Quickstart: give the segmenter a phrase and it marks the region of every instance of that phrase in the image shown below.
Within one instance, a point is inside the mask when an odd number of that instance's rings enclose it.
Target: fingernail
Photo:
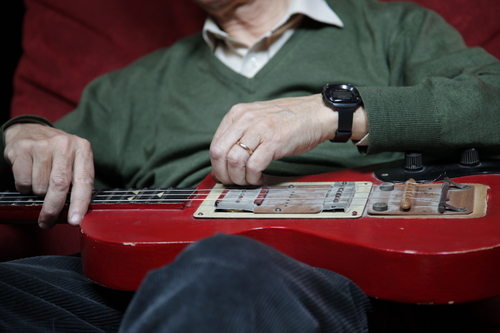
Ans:
[[[74,226],[78,226],[83,217],[81,215],[77,214],[74,214],[70,216],[68,220],[68,223]]]
[[[50,225],[43,221],[39,221],[38,224],[40,228],[46,230],[50,229]]]

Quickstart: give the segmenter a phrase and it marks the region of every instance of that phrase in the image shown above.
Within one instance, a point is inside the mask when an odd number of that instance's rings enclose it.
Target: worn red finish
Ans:
[[[333,270],[350,278],[370,296],[400,302],[445,304],[472,301],[500,295],[500,210],[495,206],[500,198],[500,175],[479,175],[457,178],[453,180],[464,183],[481,183],[489,186],[487,214],[481,218],[459,219],[390,219],[368,216],[365,212],[361,218],[320,220],[316,219],[196,219],[192,216],[200,202],[194,201],[181,209],[148,210],[136,209],[91,210],[81,224],[83,269],[86,276],[97,283],[116,289],[136,290],[149,270],[169,263],[188,244],[217,233],[244,235],[263,242],[295,258],[308,264]],[[368,181],[379,183],[370,172],[348,170],[339,172],[303,177],[294,181],[312,182],[317,181]],[[211,188],[214,184],[212,177],[207,177],[198,188]]]

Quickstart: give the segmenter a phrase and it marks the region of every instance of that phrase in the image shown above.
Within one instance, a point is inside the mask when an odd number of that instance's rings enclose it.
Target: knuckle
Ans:
[[[58,176],[53,176],[51,179],[51,187],[57,190],[62,191],[66,191],[69,189],[71,181],[66,177],[61,175],[56,175]]]
[[[73,142],[72,137],[72,136],[65,134],[62,133],[60,134],[55,135],[53,139],[57,146],[64,150],[65,150],[69,149],[72,145]]]
[[[18,155],[18,151],[15,149],[9,149],[9,147],[6,147],[3,153],[3,156],[6,161],[11,165],[13,165]]]
[[[236,105],[232,106],[229,112],[237,115],[242,113],[246,113],[247,107],[247,105],[243,103],[238,103],[240,104],[234,104]]]
[[[32,155],[37,153],[35,152],[44,152],[48,151],[51,145],[50,140],[46,139],[35,140],[27,139],[25,140],[20,140],[20,141],[15,144],[17,144],[15,148],[15,149],[19,151],[19,153],[28,153]]]
[[[217,145],[212,145],[210,148],[210,156],[212,160],[219,160],[224,157],[224,152],[221,146]]]
[[[84,152],[91,152],[92,150],[91,144],[88,140],[78,137],[75,136],[78,143],[80,149]]]
[[[5,152],[9,157],[13,157],[18,153],[28,152],[32,150],[33,145],[34,141],[32,140],[27,139],[23,139],[21,140],[17,140],[8,144],[5,150]]]
[[[233,121],[240,121],[244,123],[246,123],[252,121],[259,114],[256,112],[249,112],[253,110],[253,108],[249,105],[251,104],[246,104],[240,103],[242,104],[237,104],[232,107],[229,113]]]
[[[16,155],[16,150],[6,148],[4,152],[4,156],[5,160],[9,162],[11,165],[14,162],[17,154]]]
[[[243,159],[237,154],[231,153],[229,153],[227,157],[227,163],[229,167],[231,167],[235,168],[240,167],[244,165]]]

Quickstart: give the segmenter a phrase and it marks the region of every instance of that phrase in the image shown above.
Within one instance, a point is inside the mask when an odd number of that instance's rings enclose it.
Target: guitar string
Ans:
[[[210,195],[223,194],[230,191],[241,192],[245,193],[247,191],[254,190],[255,189],[226,188],[220,189],[197,189],[192,191],[183,189],[152,189],[140,190],[132,189],[128,190],[122,189],[112,190],[96,191],[91,198],[121,196],[142,196],[147,195],[156,196],[165,195],[169,196],[182,195]],[[18,192],[0,192],[0,200],[4,197],[17,198],[23,198],[27,200],[34,199],[40,199],[43,198],[35,195],[22,195]],[[293,193],[294,194],[312,193],[317,192],[328,191],[327,189],[315,188],[302,188],[298,187],[293,189]],[[271,193],[283,192],[290,194],[292,191],[289,189],[263,188],[257,188],[256,190],[273,192]],[[437,187],[432,188],[412,190],[411,193],[427,193],[433,190],[441,190]],[[355,190],[355,193],[367,193],[372,192],[371,188],[369,191],[365,191]],[[348,188],[341,192],[348,192],[352,190]],[[395,192],[404,191],[404,189],[400,188]],[[386,193],[394,193],[394,191],[383,191]],[[336,193],[334,187],[331,193]],[[399,187],[405,187],[403,185]]]
[[[321,188],[315,188],[310,185],[297,185],[292,189],[285,185],[279,188],[275,186],[251,188],[227,187],[219,189],[211,188],[212,189],[160,188],[152,189],[148,188],[144,189],[119,189],[95,191],[90,204],[106,204],[106,202],[114,204],[121,204],[125,203],[134,204],[164,204],[184,202],[203,201],[205,205],[211,206],[219,201],[219,196],[230,191],[243,192],[260,190],[268,191],[272,190],[273,196],[256,197],[252,202],[260,199],[264,200],[268,203],[275,201],[289,200],[291,191],[296,195],[300,195],[305,193],[330,191],[333,194],[337,194],[342,185],[352,184],[355,182],[331,182],[335,184],[329,189]],[[44,200],[36,196],[22,196],[17,192],[0,192],[0,205],[22,205],[23,203],[27,205],[42,205]],[[411,198],[407,196],[390,194],[389,199],[385,198],[370,198],[371,187],[369,191],[363,191],[357,190],[353,196],[345,195],[341,196],[343,202],[367,201],[378,200],[382,200],[389,204],[400,202],[404,198]],[[324,198],[293,198],[303,201],[308,201],[317,202],[321,200],[328,203],[329,201],[326,193]],[[206,195],[206,197],[200,198],[163,198],[164,194],[171,197],[176,195],[191,196]],[[427,189],[413,189],[410,193],[426,193],[433,188],[421,183],[422,187],[427,187]],[[413,198],[413,200],[419,202],[437,202],[437,199],[419,198]],[[400,193],[404,194],[404,186],[410,184],[417,184],[408,182],[405,184],[399,184]],[[275,195],[280,192],[285,192],[287,195],[283,198]],[[207,197],[219,195],[217,199],[213,200]],[[344,188],[345,192],[352,192],[352,190]],[[10,196],[9,200],[2,199],[5,196]],[[359,196],[364,193],[368,193],[368,196]],[[316,184],[319,186],[326,186],[323,184]],[[433,192],[432,195],[439,195]],[[158,195],[158,199],[153,197]],[[24,198],[24,202],[19,201]],[[354,184],[356,187],[361,185]],[[435,185],[434,189],[438,189]],[[336,185],[340,187],[333,187]]]
[[[252,187],[243,188],[239,187],[226,187],[218,189],[214,188],[192,188],[165,188],[125,189],[121,188],[105,190],[96,190],[93,195],[102,196],[106,195],[133,194],[140,195],[152,193],[156,195],[163,192],[167,192],[167,194],[176,193],[180,193],[185,194],[185,192],[189,192],[199,194],[219,192],[229,191],[231,190],[238,191],[269,190],[273,190],[273,192],[278,192],[283,191],[288,193],[292,189],[295,191],[301,190],[309,192],[312,191],[318,191],[325,190],[325,188],[306,187],[309,185],[301,185],[299,184],[292,188],[286,185],[280,185],[280,188],[275,188],[279,186],[264,186],[252,188]],[[38,196],[32,195],[28,195],[26,196],[22,195],[18,192],[5,191],[0,193],[0,195],[5,196],[11,196],[11,195],[29,198],[39,198]],[[418,183],[407,183],[405,184],[398,184],[397,187],[403,187],[407,184],[412,185],[414,184],[419,185]],[[329,186],[327,185],[319,184],[317,185],[310,185],[313,186]],[[433,188],[428,185],[420,184],[421,186]],[[439,184],[435,184],[434,187],[435,189]],[[335,183],[331,188],[335,189]],[[362,185],[354,184],[358,187]],[[373,188],[378,187],[375,184]],[[369,184],[364,185],[369,187]]]
[[[154,196],[156,196],[161,200],[164,195],[172,197],[183,195],[187,195],[191,196],[196,195],[221,195],[232,190],[237,193],[240,192],[245,192],[241,190],[229,189],[229,191],[226,189],[214,189],[212,190],[198,190],[191,193],[184,193],[188,191],[179,191],[176,193],[172,193],[172,191],[156,191],[152,190],[142,191],[125,191],[127,190],[112,192],[98,192],[91,197],[94,199],[101,198],[124,197],[142,197],[146,195],[150,195],[150,199],[155,199]],[[312,194],[320,192],[328,192],[323,189],[294,189],[293,192],[286,189],[273,189],[266,194],[270,193],[275,194],[279,192],[283,192],[287,194],[286,198],[291,194],[299,195],[306,194]],[[39,200],[43,200],[43,197],[32,195],[22,195],[17,192],[0,192],[0,200],[5,197],[11,199]],[[437,194],[437,192],[429,192],[429,190],[413,190],[412,193],[420,193]],[[403,193],[405,189],[399,189],[395,191],[385,192],[390,194],[395,193]],[[364,193],[371,193],[371,190],[367,191],[355,190],[355,194]],[[353,192],[349,189],[342,191],[342,193]],[[437,188],[433,188],[434,191],[441,190]],[[178,198],[172,198],[172,200],[181,200]],[[330,191],[331,194],[338,192]],[[189,201],[193,199],[185,199]]]
[[[189,199],[185,200],[181,199],[142,199],[132,200],[126,199],[92,200],[90,204],[123,204],[127,203],[134,204],[169,204],[190,202],[203,201],[212,202],[221,200],[211,198],[207,199],[198,198],[200,199]],[[394,196],[386,198],[374,197],[366,197],[354,196],[352,197],[342,197],[343,200],[347,200],[367,201],[365,200],[374,201],[378,200],[389,203],[395,202],[404,198],[407,198],[418,201],[431,202],[438,202],[438,199],[412,197]],[[277,197],[273,198],[265,198],[266,203],[272,201],[299,200],[302,202],[306,201],[315,202],[321,200],[329,202],[326,198],[304,198]],[[32,205],[42,205],[44,201],[40,199],[37,200],[27,201],[10,200],[0,201],[0,206],[5,205],[14,204],[23,205],[21,204]],[[257,198],[252,200],[252,202],[260,200]]]
[[[206,197],[200,198],[161,198],[163,197],[154,198],[150,197],[142,198],[145,194],[152,194],[157,196],[158,192],[154,190],[148,190],[137,193],[122,190],[115,192],[108,192],[103,194],[99,194],[92,197],[91,204],[115,203],[146,204],[159,204],[173,202],[179,203],[180,202],[207,201],[210,206],[212,201],[220,201],[219,198],[215,199]],[[403,196],[403,191],[394,192],[388,197],[378,197],[370,196],[371,191],[355,191],[355,195],[344,195],[340,197],[344,201],[348,200],[352,201],[381,200],[388,203],[397,202],[404,198],[410,198],[418,201],[431,202],[436,202],[440,199],[422,198]],[[0,205],[19,204],[25,203],[30,205],[43,204],[43,199],[36,196],[21,196],[16,193],[7,200],[0,196]],[[267,202],[280,201],[291,199],[289,195],[290,191],[286,189],[274,189],[273,192],[286,192],[287,196],[283,197],[275,196],[261,198]],[[320,200],[328,201],[326,196],[323,198],[291,198],[298,200],[316,202]],[[224,193],[227,189],[207,190],[207,194],[215,195]],[[312,191],[306,189],[298,190],[296,188],[294,194],[299,195],[304,193],[308,194]],[[433,195],[437,197],[440,193],[434,192],[430,193],[424,190],[420,191],[413,191],[411,192]],[[193,195],[204,195],[203,191],[196,191]],[[0,192],[0,195],[12,194],[15,192]],[[364,197],[358,194],[369,194]],[[253,201],[261,199],[257,196]],[[177,192],[186,192],[186,190],[180,190]],[[120,196],[120,199],[112,197],[114,196]],[[19,199],[24,199],[24,202],[20,202]],[[334,199],[331,195],[329,198]],[[167,196],[171,194],[167,192]]]

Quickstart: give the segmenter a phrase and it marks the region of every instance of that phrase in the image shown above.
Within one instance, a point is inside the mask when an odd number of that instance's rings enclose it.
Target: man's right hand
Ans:
[[[44,203],[38,221],[39,226],[44,229],[52,227],[64,206],[68,192],[71,187],[71,200],[68,215],[68,222],[73,225],[79,225],[88,208],[92,194],[94,179],[94,168],[92,151],[90,143],[86,140],[51,127],[39,124],[24,123],[12,125],[5,130],[5,140],[6,146],[3,157],[12,165],[16,188],[20,193],[25,194],[33,193],[40,196],[45,196]]]

